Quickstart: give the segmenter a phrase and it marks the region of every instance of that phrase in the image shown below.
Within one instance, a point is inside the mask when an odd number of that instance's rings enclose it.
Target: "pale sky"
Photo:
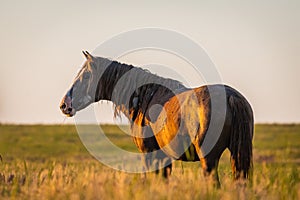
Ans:
[[[256,122],[280,122],[300,122],[300,77],[300,1],[247,1],[202,1],[179,2],[175,1],[164,2],[156,1],[126,3],[122,1],[115,2],[89,1],[55,1],[0,1],[0,53],[1,57],[0,68],[0,123],[62,123],[64,118],[59,109],[59,102],[69,87],[78,70],[84,61],[82,50],[93,51],[98,45],[109,38],[122,32],[145,27],[155,27],[177,31],[187,36],[204,48],[215,64],[222,77],[223,82],[234,87],[247,97],[253,108]],[[168,56],[157,56],[144,52],[143,55],[128,56],[120,59],[120,61],[140,65],[151,62],[150,58],[157,59],[153,61],[163,63]],[[101,112],[100,122],[112,122],[110,110],[111,105],[104,103]],[[174,67],[180,67],[180,62],[174,62]],[[204,83],[199,79],[199,85]],[[65,121],[72,122],[72,118]]]

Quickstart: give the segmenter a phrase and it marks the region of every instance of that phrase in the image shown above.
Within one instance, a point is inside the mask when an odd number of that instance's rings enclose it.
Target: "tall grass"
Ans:
[[[300,172],[299,157],[300,145],[298,146],[300,135],[300,126],[266,125],[256,125],[254,149],[255,150],[253,179],[251,184],[243,182],[233,182],[230,169],[229,158],[229,152],[225,152],[220,162],[219,172],[222,185],[220,189],[215,188],[212,183],[204,178],[199,163],[187,163],[175,162],[172,175],[168,180],[151,173],[145,174],[132,174],[116,171],[103,165],[91,157],[80,142],[73,126],[21,126],[1,125],[0,130],[0,150],[3,160],[0,164],[0,199],[300,199]],[[134,146],[130,138],[115,127],[107,126],[106,128],[114,131],[110,133],[112,138],[117,137],[118,145],[130,149]]]

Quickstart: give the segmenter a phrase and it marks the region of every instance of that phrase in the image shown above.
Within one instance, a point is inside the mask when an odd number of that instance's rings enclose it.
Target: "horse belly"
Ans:
[[[133,140],[139,150],[144,153],[151,152],[160,148],[152,131],[151,127],[147,126],[137,130],[132,130],[132,132]]]
[[[155,134],[155,137],[159,147],[165,154],[172,158],[177,160],[188,161],[199,161],[199,158],[195,147],[189,136],[189,135],[176,134],[172,134],[163,132],[158,132],[160,133]],[[173,137],[170,136],[173,135]]]

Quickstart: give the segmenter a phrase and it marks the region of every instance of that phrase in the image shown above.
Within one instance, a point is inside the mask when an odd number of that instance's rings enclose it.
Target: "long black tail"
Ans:
[[[251,178],[253,164],[252,163],[252,143],[254,123],[253,117],[253,113],[251,107],[245,98],[241,94],[237,93],[238,94],[231,95],[228,99],[228,103],[232,116],[232,127],[230,140],[229,147],[231,154],[231,161],[232,165],[233,175],[235,179],[244,178]]]

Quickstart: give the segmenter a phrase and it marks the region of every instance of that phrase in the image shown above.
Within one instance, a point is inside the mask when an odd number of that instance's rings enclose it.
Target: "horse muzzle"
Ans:
[[[75,115],[76,111],[72,106],[72,101],[71,97],[67,96],[65,96],[65,97],[62,101],[60,105],[60,108],[63,114],[68,115],[66,116],[71,117]]]

